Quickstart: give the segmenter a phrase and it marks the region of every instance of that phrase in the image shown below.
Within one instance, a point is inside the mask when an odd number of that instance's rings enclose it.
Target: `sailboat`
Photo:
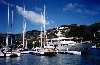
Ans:
[[[6,47],[2,49],[0,53],[0,57],[16,57],[20,56],[20,53],[15,51],[12,51],[8,52],[9,47],[7,46],[9,45],[8,42],[8,37],[9,37],[7,33],[6,43]],[[9,2],[8,4],[8,27],[9,25]],[[13,14],[12,13],[12,15],[13,15]],[[13,20],[13,19],[12,18],[12,20]],[[11,43],[12,43],[12,42],[11,41]]]
[[[25,18],[23,16],[23,22],[22,35],[22,45],[23,47],[18,50],[21,52],[21,54],[25,54],[26,53],[25,46],[25,36],[26,24]],[[25,11],[25,5],[24,7],[24,13]]]
[[[45,27],[46,25],[45,12],[46,9],[44,4],[44,10],[43,14],[44,16],[43,15],[44,19],[43,22],[44,20],[43,25],[41,23],[41,35],[40,33],[41,39],[41,47],[40,48],[36,47],[35,49],[37,50],[33,52],[30,52],[30,53],[38,55],[43,55],[50,56],[54,56],[55,54],[54,48],[53,48],[46,46],[46,32]],[[42,42],[42,25],[44,29],[43,31],[45,32],[43,34],[44,38],[44,42]],[[41,13],[41,15],[42,15],[42,14]]]
[[[28,50],[27,45],[28,45],[27,40],[28,39],[25,39],[26,26],[26,22],[24,16],[23,18],[23,26],[22,35],[23,39],[22,37],[23,41],[23,48],[20,49],[22,55],[23,54],[30,54],[28,53],[32,51]],[[25,11],[25,5],[24,7],[24,13]]]

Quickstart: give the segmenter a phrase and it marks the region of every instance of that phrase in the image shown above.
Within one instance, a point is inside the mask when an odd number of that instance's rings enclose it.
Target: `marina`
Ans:
[[[96,2],[98,1],[92,0],[91,2],[89,1],[78,1],[71,0],[73,1],[67,0],[61,0],[63,1],[57,0],[49,0],[51,1],[46,0],[40,1],[42,0],[15,0],[17,1],[11,0],[4,0],[0,1],[0,47],[0,65],[100,65],[100,19],[97,17],[100,17],[100,12],[98,5],[100,5],[100,1]]]

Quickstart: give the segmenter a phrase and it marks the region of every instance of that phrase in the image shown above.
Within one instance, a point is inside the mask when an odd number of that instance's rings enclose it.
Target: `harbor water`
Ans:
[[[100,62],[99,64],[100,61],[100,57],[98,60],[94,57],[88,56],[74,55],[64,54],[58,54],[55,56],[39,56],[28,54],[25,54],[21,55],[21,57],[11,58],[8,57],[4,58],[0,58],[0,65],[100,65]]]

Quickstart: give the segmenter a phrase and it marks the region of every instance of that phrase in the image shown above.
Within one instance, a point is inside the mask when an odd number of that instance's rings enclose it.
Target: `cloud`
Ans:
[[[63,9],[63,11],[71,11],[79,9],[77,10],[79,10],[80,5],[77,3],[70,3],[66,5]]]
[[[15,5],[8,2],[4,1],[6,0],[1,0],[1,4],[2,2],[3,4],[8,6],[8,3],[9,3],[10,8],[11,7],[15,6]]]
[[[76,3],[68,3],[63,9],[63,11],[67,11],[75,13],[78,13],[83,14],[81,13],[88,14],[95,15],[99,13],[96,11],[89,10],[84,8],[83,5]]]
[[[37,24],[43,24],[44,23],[44,19],[43,15],[36,13],[33,11],[27,11],[25,10],[24,12],[24,8],[20,7],[21,6],[16,6],[16,8],[19,13],[20,14],[25,18],[30,21]],[[49,24],[49,21],[46,21],[46,24]]]

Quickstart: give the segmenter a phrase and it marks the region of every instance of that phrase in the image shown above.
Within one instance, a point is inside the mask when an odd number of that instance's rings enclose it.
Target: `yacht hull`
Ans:
[[[92,45],[91,43],[87,43],[83,44],[79,44],[71,45],[63,46],[59,46],[55,47],[59,50],[57,51],[81,51],[85,48],[86,48],[90,49]]]

